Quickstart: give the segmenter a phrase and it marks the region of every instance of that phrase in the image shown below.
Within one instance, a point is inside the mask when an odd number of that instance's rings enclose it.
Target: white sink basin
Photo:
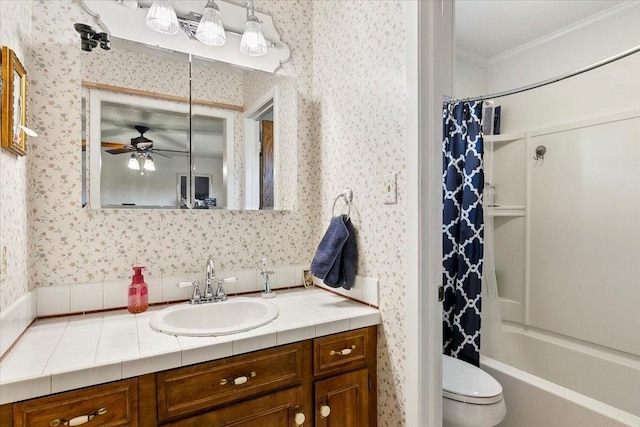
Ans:
[[[150,320],[150,327],[159,332],[173,335],[190,336],[215,336],[232,334],[249,330],[268,324],[278,316],[279,312],[278,308],[271,302],[255,298],[235,297],[222,302],[208,303],[196,305],[186,304],[180,304],[163,309],[152,316]]]

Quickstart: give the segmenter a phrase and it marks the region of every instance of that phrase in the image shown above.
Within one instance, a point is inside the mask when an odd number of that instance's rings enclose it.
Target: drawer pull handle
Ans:
[[[327,405],[322,405],[320,408],[320,417],[322,418],[326,418],[330,415],[331,411],[330,407]]]
[[[251,378],[252,378],[256,377],[257,373],[253,371],[248,374],[249,375],[243,376],[241,376],[234,379],[226,379],[224,378],[220,380],[220,385],[228,385],[226,384],[240,385],[245,383]]]
[[[299,406],[296,406],[295,410],[296,412],[294,419],[295,426],[298,427],[303,426],[304,422],[306,421],[306,417],[305,416],[300,410]]]
[[[78,426],[86,423],[90,421],[99,415],[103,415],[107,413],[107,409],[103,407],[96,410],[92,413],[87,415],[83,415],[75,417],[69,420],[62,418],[55,419],[49,422],[49,427],[66,426]]]
[[[345,356],[350,354],[356,347],[357,346],[353,345],[349,348],[345,348],[341,350],[335,351],[336,350],[331,350],[330,353],[331,356],[338,355],[340,355]]]

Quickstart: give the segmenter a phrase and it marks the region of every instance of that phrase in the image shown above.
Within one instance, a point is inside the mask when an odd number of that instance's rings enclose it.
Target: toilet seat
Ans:
[[[479,405],[488,405],[500,402],[503,398],[502,391],[502,385],[490,375],[479,368],[461,360],[445,355],[443,355],[442,365],[443,371],[443,397],[459,402],[468,403]]]

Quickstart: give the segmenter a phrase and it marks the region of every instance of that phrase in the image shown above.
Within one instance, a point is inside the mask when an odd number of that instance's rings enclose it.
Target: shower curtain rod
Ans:
[[[541,87],[567,79],[584,73],[614,62],[636,53],[640,52],[640,45],[606,59],[569,73],[553,78],[529,85],[514,89],[478,97],[448,100],[444,104],[449,104],[464,101],[482,101],[502,97],[527,91]]]

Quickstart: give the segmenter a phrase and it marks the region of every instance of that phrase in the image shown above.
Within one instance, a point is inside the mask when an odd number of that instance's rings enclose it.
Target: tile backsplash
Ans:
[[[127,307],[127,290],[131,279],[122,280],[75,284],[63,284],[36,288],[36,317],[42,317],[87,312]],[[190,299],[193,289],[189,287],[178,288],[177,283],[198,280],[202,289],[205,275],[197,274],[176,275],[156,277],[144,276],[149,290],[149,304]],[[263,287],[262,277],[256,269],[244,269],[232,271],[222,271],[217,273],[218,278],[236,277],[238,281],[224,284],[225,290],[229,296],[261,291]],[[341,288],[335,289],[327,286],[316,278],[313,284],[373,306],[378,306],[378,279],[357,276],[353,288],[348,291]],[[275,289],[303,286],[303,270],[308,269],[308,265],[286,265],[272,268],[276,272],[270,279],[271,288]]]

